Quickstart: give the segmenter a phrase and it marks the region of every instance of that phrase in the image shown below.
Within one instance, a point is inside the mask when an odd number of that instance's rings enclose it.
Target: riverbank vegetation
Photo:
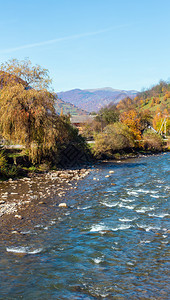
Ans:
[[[30,60],[26,59],[22,61],[13,59],[1,65],[0,70],[0,134],[1,138],[0,165],[0,178],[19,176],[31,171],[43,171],[53,168],[64,168],[71,164],[86,162],[92,157],[99,158],[119,158],[121,154],[134,153],[140,151],[149,151],[154,152],[163,150],[165,138],[167,139],[170,134],[169,105],[170,103],[170,84],[162,81],[157,85],[138,94],[134,99],[126,98],[121,101],[116,105],[111,103],[111,104],[101,109],[92,122],[83,127],[83,135],[79,134],[78,129],[71,125],[69,115],[57,114],[55,108],[55,95],[52,90],[48,70],[43,68],[39,65],[33,66]],[[89,147],[86,141],[88,139],[93,140],[93,144]]]
[[[132,153],[144,151],[158,152],[163,150],[166,143],[168,150],[168,142],[170,134],[170,121],[169,117],[170,101],[170,84],[160,80],[159,84],[138,94],[134,99],[126,98],[122,100],[116,105],[111,103],[110,105],[102,108],[91,123],[83,127],[83,135],[87,138],[95,141],[92,148],[93,153],[97,158],[110,157],[117,157],[119,153]]]

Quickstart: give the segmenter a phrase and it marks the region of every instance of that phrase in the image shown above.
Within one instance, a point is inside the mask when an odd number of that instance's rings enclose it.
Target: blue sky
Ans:
[[[86,89],[93,88],[110,87],[118,89],[135,89],[140,91],[142,88],[146,88],[156,83],[161,79],[166,80],[170,80],[170,0],[50,0],[31,0],[27,1],[19,0],[7,0],[1,2],[0,35],[0,63],[4,62],[12,58],[23,59],[27,57],[31,60],[33,64],[39,64],[43,67],[48,69],[53,80],[53,87],[56,92],[68,90],[76,88]]]

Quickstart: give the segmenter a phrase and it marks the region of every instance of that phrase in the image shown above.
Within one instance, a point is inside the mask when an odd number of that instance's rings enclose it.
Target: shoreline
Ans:
[[[5,182],[0,182],[0,211],[1,227],[1,231],[0,235],[9,234],[20,233],[21,229],[22,228],[34,223],[37,223],[40,219],[45,220],[49,210],[54,206],[59,207],[60,202],[65,202],[63,199],[67,192],[77,188],[77,183],[85,177],[90,173],[90,168],[83,168],[81,169],[68,170],[58,171],[50,171],[44,174],[36,174],[36,176],[26,177],[19,179],[14,180],[10,179]]]
[[[33,222],[37,222],[43,216],[44,220],[46,214],[51,207],[55,205],[59,207],[59,204],[65,203],[67,208],[67,204],[63,199],[67,192],[77,188],[78,181],[87,176],[90,172],[91,167],[87,166],[80,169],[71,169],[56,171],[51,170],[43,173],[31,173],[26,177],[14,179],[9,179],[6,181],[0,181],[0,205],[1,233],[0,235],[8,232],[15,233],[21,232],[19,228],[25,226]],[[125,160],[166,154],[168,151],[164,152],[154,153],[136,153],[133,155],[122,156],[118,159],[113,158],[97,160],[92,165],[97,165],[103,162],[121,162]]]
[[[122,155],[121,154],[119,158],[115,158],[114,156],[112,157],[108,157],[101,159],[97,159],[95,163],[101,163],[107,161],[112,161],[117,162],[130,159],[141,158],[145,157],[156,156],[163,155],[170,152],[169,150],[165,150],[167,151],[155,152],[145,152],[141,153],[139,152],[127,154]]]

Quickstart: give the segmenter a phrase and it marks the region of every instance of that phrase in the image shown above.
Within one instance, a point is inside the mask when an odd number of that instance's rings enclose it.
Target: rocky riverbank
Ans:
[[[20,179],[15,180],[9,179],[8,181],[0,182],[0,210],[1,226],[4,228],[2,229],[11,227],[12,232],[16,232],[14,225],[18,224],[22,224],[26,225],[28,223],[34,222],[36,219],[41,218],[45,219],[45,215],[48,211],[49,207],[56,205],[59,206],[59,204],[65,202],[64,197],[68,191],[72,189],[76,189],[78,181],[82,179],[90,173],[89,169],[77,169],[75,170],[49,171],[48,173],[42,174],[29,174],[31,176]]]

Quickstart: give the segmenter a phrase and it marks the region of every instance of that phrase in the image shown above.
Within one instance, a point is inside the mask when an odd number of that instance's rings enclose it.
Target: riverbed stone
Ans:
[[[0,200],[0,205],[4,204],[6,201],[2,200]]]
[[[68,207],[66,203],[61,203],[57,206],[63,208],[67,208]]]
[[[17,219],[24,219],[19,213],[19,208],[24,210],[35,206],[35,201],[31,200],[36,200],[39,207],[44,204],[48,205],[45,199],[51,194],[56,193],[60,199],[65,196],[65,191],[78,188],[75,185],[78,185],[79,180],[82,180],[85,176],[89,174],[90,170],[83,168],[85,169],[67,170],[50,171],[42,176],[38,176],[40,180],[34,180],[34,175],[33,177],[30,173],[30,177],[25,177],[20,179],[14,180],[11,177],[8,181],[11,189],[9,192],[1,193],[0,202],[0,218],[4,215],[14,214],[13,216]],[[26,189],[24,195],[20,190],[23,184],[27,184],[28,188]],[[68,204],[62,204],[61,202],[60,207],[66,208]],[[35,188],[34,187],[34,181],[37,186],[37,189],[34,195]],[[11,199],[12,194],[16,196],[16,199]],[[10,198],[11,202],[7,199],[9,194]],[[45,186],[43,186],[44,178],[45,180]],[[73,182],[74,180],[74,186],[69,182]],[[55,184],[54,180],[57,180]]]
[[[45,204],[46,204],[44,201],[40,201],[39,203],[40,205]]]
[[[17,215],[16,213],[15,218],[22,219],[22,216],[21,215]]]

